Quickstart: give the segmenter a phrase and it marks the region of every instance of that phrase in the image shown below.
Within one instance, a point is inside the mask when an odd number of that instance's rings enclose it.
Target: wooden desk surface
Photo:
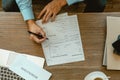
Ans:
[[[106,16],[109,15],[120,16],[120,13],[97,13],[99,14],[93,13],[84,13],[86,14],[81,13],[81,15],[79,12],[78,17],[80,28],[83,45],[85,56],[85,61],[81,62],[77,62],[65,64],[54,66],[48,67],[45,62],[45,64],[44,68],[51,72],[53,74],[50,80],[83,80],[86,75],[91,72],[97,70],[102,71],[107,75],[111,77],[111,79],[109,80],[120,80],[120,71],[114,71],[106,70],[106,68],[102,66],[102,62],[104,46],[105,41],[106,29]],[[44,57],[43,51],[42,50],[41,45],[35,43],[29,39],[29,35],[27,32],[27,26],[23,20],[20,13],[7,13],[1,12],[0,15],[0,48],[16,51],[22,53],[26,53],[38,56]]]

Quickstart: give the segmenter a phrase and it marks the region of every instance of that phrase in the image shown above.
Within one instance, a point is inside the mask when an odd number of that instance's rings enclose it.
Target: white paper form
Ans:
[[[75,15],[73,16],[63,16],[57,17],[55,21],[53,22],[49,22],[45,24],[41,24],[41,21],[37,21],[37,24],[41,26],[42,26],[46,33],[48,38],[50,39],[48,40],[46,40],[46,41],[42,43],[42,45],[46,59],[47,63],[48,66],[53,65],[66,63],[78,61],[83,61],[84,59],[84,55],[82,45],[79,29],[77,18],[77,16]]]

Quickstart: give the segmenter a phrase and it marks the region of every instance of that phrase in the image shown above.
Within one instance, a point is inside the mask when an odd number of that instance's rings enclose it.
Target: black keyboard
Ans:
[[[10,70],[9,69],[4,67],[0,67],[0,80],[26,80],[24,79]]]

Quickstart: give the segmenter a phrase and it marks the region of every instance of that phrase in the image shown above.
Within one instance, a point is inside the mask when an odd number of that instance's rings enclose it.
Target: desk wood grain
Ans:
[[[109,80],[120,80],[120,71],[114,71],[106,70],[106,68],[102,66],[102,62],[103,56],[104,47],[106,32],[106,16],[110,15],[115,16],[120,16],[120,13],[78,13],[78,18],[80,29],[82,40],[85,56],[85,61],[65,64],[54,66],[48,67],[45,62],[45,64],[44,68],[51,72],[53,74],[50,80],[84,80],[84,77],[89,73],[93,71],[102,71],[107,75],[111,77],[111,79]],[[41,45],[35,43],[29,39],[29,35],[27,32],[27,26],[23,20],[21,14],[17,13],[7,13],[1,12],[0,15],[0,48],[5,49],[12,50],[17,52],[30,54],[38,56],[44,57],[43,51]]]

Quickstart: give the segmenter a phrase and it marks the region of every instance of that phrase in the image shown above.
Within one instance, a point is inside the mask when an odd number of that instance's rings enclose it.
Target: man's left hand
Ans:
[[[38,15],[38,19],[40,19],[42,17],[42,21],[44,23],[47,22],[51,18],[52,21],[54,21],[57,14],[61,10],[61,8],[67,4],[66,0],[54,0],[46,5],[43,10],[40,12],[40,14]],[[43,16],[43,17],[42,16]]]

